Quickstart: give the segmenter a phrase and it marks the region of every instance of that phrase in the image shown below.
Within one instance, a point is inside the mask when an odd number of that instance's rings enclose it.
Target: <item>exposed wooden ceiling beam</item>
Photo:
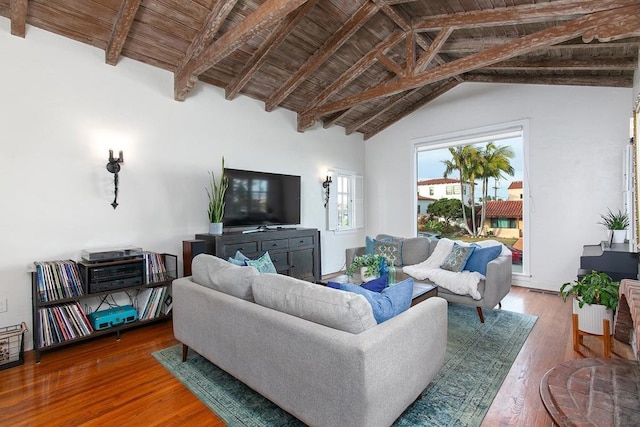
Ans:
[[[455,28],[455,29],[532,23],[552,19],[570,19],[578,16],[637,4],[637,0],[561,0],[551,2],[505,7],[444,15],[440,15],[413,19],[413,28],[418,31],[430,31],[439,30],[447,25]]]
[[[382,0],[374,0],[381,8],[382,11],[400,28],[407,33],[414,31],[411,25],[390,6],[390,2]],[[426,51],[428,51],[433,43],[431,39],[424,34],[414,33],[415,37],[415,41],[420,47]],[[441,56],[437,54],[431,59],[440,65],[441,65],[447,62],[440,57]],[[456,77],[460,82],[463,80]]]
[[[486,38],[463,39],[447,41],[441,49],[441,53],[449,54],[466,55],[471,53],[475,53],[500,45],[507,43],[516,39],[507,37],[484,37]],[[621,41],[614,41],[607,43],[599,43],[597,42],[585,43],[581,40],[577,41],[572,40],[551,46],[545,46],[540,49],[554,51],[576,49],[584,49],[591,50],[600,48],[605,49],[610,49],[614,47],[624,48],[629,47],[640,47],[640,39],[632,37]]]
[[[236,4],[238,0],[218,0],[209,13],[205,22],[200,31],[192,41],[185,54],[181,62],[177,68],[182,69],[192,57],[200,55],[205,48],[210,45],[231,11]]]
[[[383,54],[379,54],[376,59],[383,65],[391,72],[398,76],[407,76],[406,70],[402,68],[394,61],[387,56]]]
[[[323,64],[354,34],[372,17],[378,12],[379,7],[373,3],[367,1],[356,13],[352,16],[294,73],[290,76],[288,80],[265,101],[265,110],[272,111],[306,79],[311,74]]]
[[[429,47],[421,56],[418,61],[414,70],[413,74],[419,73],[425,70],[427,66],[431,63],[438,53],[441,48],[448,38],[453,31],[453,28],[449,27],[444,27],[438,34]]]
[[[11,20],[11,33],[12,35],[24,38],[26,33],[26,22],[28,6],[28,0],[10,0]]]
[[[518,75],[508,75],[486,74],[473,72],[464,75],[465,82],[502,83],[525,84],[562,85],[603,87],[616,87],[629,88],[633,87],[633,75],[623,76],[606,76],[576,75],[564,76],[558,75],[544,76],[536,75],[532,76]]]
[[[345,134],[349,135],[368,124],[372,121],[382,116],[404,99],[408,95],[405,93],[399,93],[385,99],[381,105],[371,109],[364,115],[345,127]],[[411,95],[422,88],[419,88],[409,91]]]
[[[223,35],[199,55],[193,57],[180,69],[174,73],[174,98],[180,101],[184,100],[195,84],[199,75],[229,55],[245,42],[263,29],[271,27],[277,22],[306,2],[308,0],[266,0],[256,10]]]
[[[234,99],[243,87],[247,84],[268,58],[270,54],[274,52],[296,27],[306,14],[310,12],[319,0],[310,0],[294,13],[289,14],[286,18],[281,21],[273,32],[268,36],[237,75],[225,88],[225,98],[229,100]]]
[[[606,37],[612,37],[614,31],[617,36],[633,34],[640,29],[640,20],[636,19],[640,11],[640,5],[635,5],[608,11],[600,12],[563,23],[553,27],[514,40],[502,46],[498,46],[479,53],[470,55],[424,72],[384,84],[366,91],[313,109],[305,115],[298,114],[298,129],[304,129],[312,125],[317,117],[346,109],[358,104],[436,82],[467,72],[494,64],[538,49],[544,46],[555,44],[581,36],[591,30],[597,31],[599,27],[605,28]]]
[[[123,47],[125,43],[139,7],[141,0],[124,0],[120,7],[110,35],[105,54],[105,60],[108,65],[116,65],[120,56]]]
[[[575,59],[537,60],[513,60],[505,61],[482,68],[482,71],[522,71],[527,70],[531,71],[536,70],[567,71],[623,71],[621,70],[631,71],[635,70],[637,62],[631,58],[625,59],[594,58],[592,59]]]
[[[361,58],[337,79],[329,86],[321,92],[301,110],[307,111],[314,107],[327,101],[333,95],[345,87],[356,78],[363,73],[372,65],[377,61],[378,55],[383,55],[389,49],[396,45],[404,36],[404,31],[398,30],[389,35],[386,39],[381,42]]]
[[[367,129],[364,133],[364,139],[367,140],[378,133],[411,114],[455,87],[460,83],[456,80],[452,79],[440,85],[431,93],[421,98],[421,99],[399,113],[391,117],[377,127]],[[420,89],[414,89],[411,93],[404,96],[403,99],[412,95]],[[395,103],[399,104],[402,100]]]

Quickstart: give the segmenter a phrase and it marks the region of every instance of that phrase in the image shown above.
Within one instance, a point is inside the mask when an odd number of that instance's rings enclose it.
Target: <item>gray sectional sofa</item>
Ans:
[[[370,305],[363,296],[276,274],[260,274],[252,267],[239,267],[209,255],[201,254],[194,258],[192,266],[193,276],[177,279],[173,283],[173,312],[174,334],[183,344],[183,354],[192,349],[299,419],[310,426],[389,426],[420,395],[442,367],[447,343],[447,303],[439,297],[431,298],[380,324],[376,324]]]
[[[450,302],[476,306],[480,320],[484,323],[482,308],[493,308],[497,305],[501,306],[501,301],[509,292],[511,288],[512,272],[512,258],[507,248],[502,255],[487,264],[487,271],[484,279],[479,281],[478,288],[480,299],[475,299],[468,295],[462,295],[454,293],[442,287],[438,287],[438,295]],[[380,234],[375,237],[375,241],[389,240],[395,242],[402,241],[401,258],[403,263],[397,268],[397,281],[410,276],[403,272],[403,267],[420,263],[428,259],[434,251],[439,240],[422,237],[406,238],[384,234]],[[355,257],[365,253],[365,246],[346,249],[346,267],[348,268]],[[416,283],[424,283],[433,284],[427,280],[421,282],[416,279]]]

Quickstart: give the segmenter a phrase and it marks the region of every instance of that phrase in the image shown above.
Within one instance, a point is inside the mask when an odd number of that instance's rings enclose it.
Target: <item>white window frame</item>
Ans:
[[[412,139],[413,151],[413,166],[412,177],[416,177],[417,152],[427,149],[436,149],[469,144],[481,143],[493,139],[501,139],[513,136],[521,136],[523,140],[523,166],[525,176],[523,190],[524,252],[523,273],[514,273],[515,282],[521,283],[526,286],[530,273],[530,249],[531,245],[530,222],[529,218],[531,198],[529,192],[530,178],[528,173],[529,167],[529,148],[530,126],[529,118],[502,123],[472,129],[426,137]],[[414,217],[413,219],[414,227],[417,235],[417,225]],[[417,180],[413,179],[413,185],[417,186]],[[465,185],[462,194],[467,194]]]
[[[330,192],[327,213],[327,227],[329,231],[339,232],[350,231],[364,228],[364,201],[363,197],[364,193],[363,181],[363,177],[352,171],[336,168],[328,172],[332,182],[329,186]],[[348,205],[346,215],[348,221],[346,225],[341,223],[339,220],[340,215],[338,203],[338,180],[347,180],[347,191],[342,195],[348,199]]]

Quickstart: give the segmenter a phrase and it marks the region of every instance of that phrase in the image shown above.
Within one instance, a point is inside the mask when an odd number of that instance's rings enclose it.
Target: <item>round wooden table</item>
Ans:
[[[557,366],[545,374],[540,385],[541,398],[548,412],[558,426],[590,425],[603,426],[640,426],[640,362],[629,360],[593,358],[569,360]]]

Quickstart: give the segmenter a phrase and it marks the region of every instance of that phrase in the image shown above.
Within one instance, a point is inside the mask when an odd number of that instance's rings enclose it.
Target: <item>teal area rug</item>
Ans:
[[[538,317],[500,310],[484,310],[485,324],[480,323],[475,307],[449,303],[448,342],[444,365],[436,378],[423,393],[395,422],[394,426],[479,426]],[[231,427],[242,426],[260,427],[281,426],[302,426],[303,424],[292,416],[191,350],[187,362],[181,363],[181,344],[153,353],[155,358],[226,423]]]

